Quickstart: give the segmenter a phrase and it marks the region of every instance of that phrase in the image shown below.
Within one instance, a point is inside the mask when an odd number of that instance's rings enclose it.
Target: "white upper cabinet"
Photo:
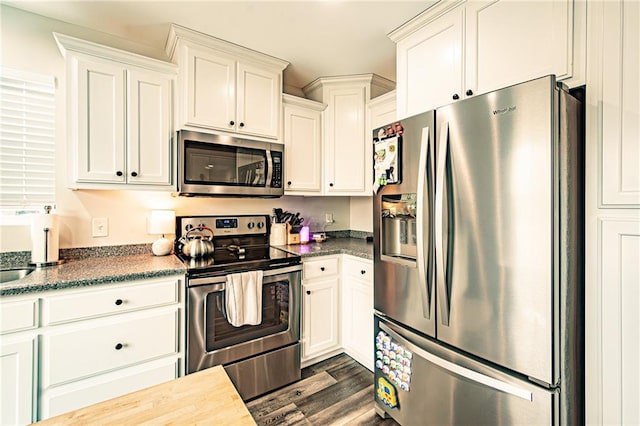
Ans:
[[[585,3],[568,0],[554,0],[543,2],[525,2],[510,0],[480,0],[467,2],[443,2],[419,15],[389,35],[397,44],[398,113],[402,118],[444,105],[459,99],[494,90],[552,73],[571,86],[584,85],[585,53]]]
[[[177,128],[192,128],[196,130],[208,130],[225,133],[247,135],[258,138],[281,139],[281,119],[282,73],[288,62],[173,24],[168,39],[166,50],[172,61],[180,66],[179,77],[180,94],[177,104]]]
[[[157,189],[172,190],[174,182],[174,151],[172,143],[172,93],[177,71],[174,65],[55,33],[56,39],[66,59],[67,77],[68,135],[71,141],[71,179],[70,186],[82,189]]]
[[[397,120],[396,99],[396,91],[394,90],[369,101],[367,104],[367,136],[372,141],[374,136],[373,131],[383,126],[388,125]]]
[[[395,83],[372,74],[338,77],[324,77],[316,80],[303,88],[304,93],[313,100],[325,103],[327,106],[323,114],[323,194],[328,195],[353,196],[371,195],[372,169],[372,143],[366,124],[366,104],[369,100],[395,88]]]
[[[285,169],[285,195],[319,195],[322,190],[322,115],[325,105],[321,103],[285,94],[283,98],[284,121]]]

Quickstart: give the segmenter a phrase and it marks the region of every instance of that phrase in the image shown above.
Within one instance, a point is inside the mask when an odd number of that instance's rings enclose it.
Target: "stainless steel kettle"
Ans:
[[[214,253],[215,248],[212,240],[214,233],[210,228],[201,226],[189,230],[181,240],[183,245],[181,250],[184,255],[193,258],[205,257]],[[210,235],[204,235],[202,231],[210,233]]]

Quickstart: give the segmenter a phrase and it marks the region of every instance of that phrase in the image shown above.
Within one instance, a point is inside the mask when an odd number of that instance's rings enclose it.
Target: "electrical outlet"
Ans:
[[[104,237],[108,236],[108,218],[92,218],[92,237]]]
[[[331,213],[325,213],[325,223],[332,223],[334,222],[333,218],[333,214]]]

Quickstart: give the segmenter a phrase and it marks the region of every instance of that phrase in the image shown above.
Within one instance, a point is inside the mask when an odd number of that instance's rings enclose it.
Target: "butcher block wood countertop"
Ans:
[[[222,366],[216,366],[177,379],[141,390],[44,420],[36,425],[139,425],[143,424],[156,425],[256,425],[252,417]]]

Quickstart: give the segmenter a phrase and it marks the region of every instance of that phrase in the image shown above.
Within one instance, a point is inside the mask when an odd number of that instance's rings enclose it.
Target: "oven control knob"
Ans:
[[[249,229],[253,229],[255,227],[255,223],[253,222],[249,222],[247,225]]]
[[[264,222],[258,222],[257,225],[258,229],[262,229],[264,226]]]
[[[189,230],[193,229],[193,225],[192,224],[188,224],[185,226],[185,230],[187,231],[191,231]]]

